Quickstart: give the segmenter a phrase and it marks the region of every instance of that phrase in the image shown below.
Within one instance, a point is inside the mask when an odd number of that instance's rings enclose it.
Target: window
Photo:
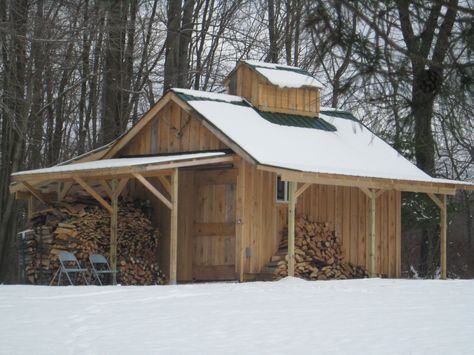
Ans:
[[[288,182],[286,181],[282,181],[280,176],[278,176],[277,179],[277,192],[276,190],[277,197],[277,201],[282,202],[288,202]]]

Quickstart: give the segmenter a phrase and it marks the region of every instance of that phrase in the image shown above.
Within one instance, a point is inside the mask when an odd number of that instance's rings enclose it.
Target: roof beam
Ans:
[[[116,196],[119,197],[122,192],[126,186],[129,180],[128,176],[127,178],[125,178],[121,179],[115,191]]]
[[[95,178],[99,179],[120,177],[121,176],[125,177],[131,174],[136,173],[143,175],[159,172],[165,174],[167,170],[171,170],[175,168],[194,166],[219,164],[233,162],[235,157],[232,155],[223,155],[206,158],[198,158],[181,161],[178,161],[166,163],[155,163],[146,165],[132,166],[127,166],[116,168],[108,168],[88,170],[79,170],[53,173],[25,174],[12,176],[12,180],[15,182],[20,182],[24,181],[41,183],[40,182],[52,180],[68,180],[73,179],[78,176],[84,178],[92,179]],[[10,185],[10,191],[13,192],[18,191],[17,185]]]
[[[64,182],[58,192],[58,201],[62,201],[67,194],[69,192],[73,185],[73,182],[69,181],[68,182]]]
[[[133,173],[132,175],[140,182],[156,197],[171,210],[173,209],[173,205],[171,201],[167,198],[159,191],[147,180],[141,175],[137,173]]]
[[[371,189],[368,188],[364,186],[360,186],[359,188],[369,199],[373,197],[372,194],[372,193]]]
[[[445,208],[445,205],[441,198],[432,193],[428,193],[427,195],[431,198],[434,203],[442,210]]]
[[[376,190],[378,189],[373,189],[362,186],[358,188],[365,194],[366,194],[369,199],[373,198],[374,197],[376,199],[386,191],[382,189]],[[375,192],[375,194],[372,193]]]
[[[104,190],[110,199],[111,197],[112,199],[113,195],[114,195],[110,186],[107,182],[106,180],[101,180],[100,183],[101,186]]]
[[[105,208],[111,213],[113,212],[113,209],[111,205],[106,201],[91,187],[80,177],[74,177],[74,180],[87,192],[95,199]]]
[[[312,184],[308,183],[304,183],[301,187],[296,190],[295,195],[295,199],[296,199]]]
[[[272,167],[268,166],[258,165],[256,169],[273,172],[281,176],[282,180],[287,181],[293,181],[298,182],[337,186],[362,187],[389,190],[397,190],[411,192],[416,192],[437,193],[441,194],[454,195],[457,189],[463,188],[464,185],[458,186],[455,184],[450,184],[423,182],[404,180],[364,177],[334,174],[330,174],[306,172],[302,172]]]
[[[42,193],[35,188],[27,182],[22,182],[22,183],[27,190],[40,201],[45,204],[50,204],[50,202],[48,198]]]
[[[160,182],[163,186],[163,187],[170,196],[172,192],[172,186],[170,182],[166,177],[165,175],[161,175],[161,174],[156,176]]]

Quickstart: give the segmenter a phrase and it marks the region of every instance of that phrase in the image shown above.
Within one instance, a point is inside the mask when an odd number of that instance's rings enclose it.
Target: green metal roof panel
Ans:
[[[305,128],[310,128],[333,132],[337,131],[336,127],[330,123],[319,117],[311,117],[292,114],[288,114],[282,113],[261,111],[257,110],[257,111],[263,118],[272,123],[285,126]]]
[[[322,130],[329,132],[333,132],[337,131],[336,127],[322,118],[320,117],[311,117],[299,115],[274,112],[261,111],[254,108],[255,111],[264,119],[271,123],[284,126],[315,129]],[[186,94],[178,91],[173,91],[178,97],[187,102],[194,101],[200,101],[223,102],[228,104],[249,107],[254,107],[245,100],[239,101],[229,102],[225,100],[216,99],[203,96]]]
[[[360,123],[360,122],[352,113],[345,111],[336,111],[332,110],[324,111],[326,110],[321,110],[320,112],[325,115],[328,116],[345,119],[352,120],[352,121]]]

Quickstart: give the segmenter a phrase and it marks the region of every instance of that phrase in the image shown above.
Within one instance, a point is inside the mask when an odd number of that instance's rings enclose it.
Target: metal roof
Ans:
[[[304,128],[311,128],[331,132],[337,131],[336,127],[322,118],[318,117],[311,117],[293,114],[262,111],[255,108],[248,102],[244,100],[240,102],[237,101],[233,102],[205,97],[201,97],[198,95],[185,94],[181,92],[174,91],[176,95],[186,102],[198,101],[224,102],[229,104],[253,108],[264,119],[271,123],[284,126]]]
[[[282,113],[273,112],[269,112],[257,110],[260,116],[272,123],[281,125],[285,126],[305,128],[312,128],[326,131],[333,132],[337,131],[336,127],[322,118],[314,117],[303,116],[299,115]]]
[[[321,109],[320,112],[321,113],[327,116],[346,119],[351,120],[355,122],[361,123],[351,112],[343,111],[329,110]]]

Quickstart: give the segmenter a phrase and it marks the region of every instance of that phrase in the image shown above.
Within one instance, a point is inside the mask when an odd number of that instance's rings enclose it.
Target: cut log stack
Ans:
[[[298,217],[295,222],[295,276],[305,279],[310,280],[347,279],[368,277],[368,273],[363,267],[357,266],[343,260],[343,251],[341,242],[334,231],[330,229],[329,223],[322,223],[312,222],[306,217]],[[277,255],[273,256],[269,264],[265,267],[264,272],[273,274],[273,279],[279,279],[287,276],[287,267],[288,239],[287,234],[282,237]]]
[[[53,278],[59,266],[58,256],[61,251],[68,251],[74,253],[82,267],[90,268],[89,255],[98,253],[108,257],[110,246],[110,213],[93,202],[81,201],[82,203],[75,202],[58,204],[54,207],[36,213],[32,221],[34,233],[25,238],[23,245],[23,250],[25,257],[25,274],[28,282],[34,284],[49,284]],[[120,203],[118,216],[117,277],[119,283],[126,285],[139,285],[162,284],[166,282],[165,276],[159,267],[157,258],[159,234],[139,207],[128,201]]]

